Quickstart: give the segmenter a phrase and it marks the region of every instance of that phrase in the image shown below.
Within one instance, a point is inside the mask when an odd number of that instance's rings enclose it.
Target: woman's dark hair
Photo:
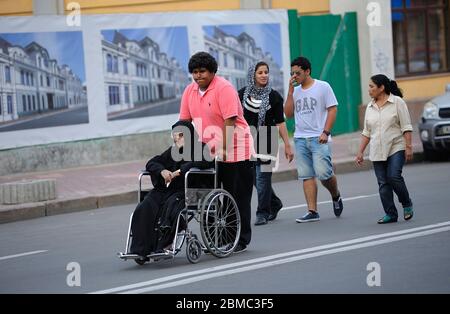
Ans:
[[[212,73],[216,73],[218,68],[217,62],[216,62],[215,58],[208,53],[206,52],[198,52],[191,56],[191,57],[189,61],[188,66],[189,73],[193,73],[194,69],[205,68],[210,72]]]
[[[297,66],[301,68],[301,69],[305,71],[309,69],[310,71],[310,76],[312,72],[311,65],[310,61],[307,58],[303,57],[296,57],[291,63],[291,67],[293,66]]]
[[[395,80],[391,80],[386,76],[382,74],[378,74],[373,76],[372,75],[371,79],[375,85],[380,88],[382,86],[384,86],[384,92],[389,95],[391,93],[402,98],[403,98],[403,94],[401,90],[399,88]]]
[[[256,72],[257,69],[261,66],[266,66],[269,72],[270,72],[269,65],[265,62],[263,61],[259,61],[261,62],[258,62],[255,66],[254,72]]]

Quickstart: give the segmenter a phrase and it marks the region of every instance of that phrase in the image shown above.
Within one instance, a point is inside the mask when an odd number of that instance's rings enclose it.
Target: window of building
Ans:
[[[21,84],[24,85],[25,85],[25,74],[23,70],[20,71],[21,79]]]
[[[450,46],[450,36],[448,20],[449,12],[448,4],[449,0],[391,0],[392,14],[393,43],[394,49],[395,71],[396,76],[405,76],[445,72],[450,70],[449,62]]]
[[[223,53],[223,55],[224,67],[228,67],[227,53]]]
[[[46,77],[47,85],[49,88],[50,86],[50,77],[48,76]]]
[[[34,110],[36,110],[36,102],[34,94],[32,97],[33,109]]]
[[[10,83],[11,81],[11,77],[10,68],[9,66],[5,66],[5,81],[6,83]]]
[[[2,115],[2,96],[0,93],[0,115]]]
[[[244,70],[245,68],[245,63],[243,58],[239,56],[235,56],[235,68],[240,70]]]
[[[119,86],[109,86],[109,104],[112,105],[119,104],[120,102]]]
[[[115,56],[113,58],[113,71],[114,73],[118,73],[118,58],[119,57]]]
[[[27,111],[26,102],[26,96],[24,95],[22,95],[22,101],[23,111],[25,112]]]
[[[128,68],[127,59],[124,59],[123,62],[123,68],[124,74],[128,74]]]
[[[126,104],[129,104],[130,103],[129,94],[129,86],[125,86],[124,89],[124,98],[125,98],[124,100]]]
[[[108,53],[106,57],[107,59],[107,72],[113,72],[113,67],[112,56],[109,54]]]
[[[12,96],[10,95],[8,95],[7,98],[7,112],[8,114],[12,114],[13,112]]]

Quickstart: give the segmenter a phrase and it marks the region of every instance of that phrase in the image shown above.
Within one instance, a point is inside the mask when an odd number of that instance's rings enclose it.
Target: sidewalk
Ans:
[[[27,173],[15,175],[0,176],[0,184],[25,180],[50,179],[56,179],[57,199],[43,202],[8,205],[0,205],[0,223],[3,223],[52,215],[124,204],[137,204],[138,174],[145,166],[146,160],[139,161],[51,171]],[[367,160],[362,168],[354,166],[354,157],[359,146],[360,131],[333,137],[332,143],[333,157],[336,173],[342,173],[365,170],[371,168],[371,163]],[[280,163],[278,169],[274,172],[273,181],[277,182],[297,179],[295,160],[289,164],[284,157],[284,147],[280,147]],[[412,142],[415,162],[422,160],[422,147],[417,129],[414,129]]]

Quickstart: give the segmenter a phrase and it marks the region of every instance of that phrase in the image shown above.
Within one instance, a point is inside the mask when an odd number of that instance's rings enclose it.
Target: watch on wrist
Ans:
[[[332,133],[331,132],[327,130],[322,130],[324,131],[322,132],[328,136]]]

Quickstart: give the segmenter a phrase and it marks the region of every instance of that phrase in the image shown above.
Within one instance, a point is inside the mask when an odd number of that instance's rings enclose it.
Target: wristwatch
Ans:
[[[332,133],[331,132],[327,130],[322,130],[324,131],[322,132],[328,136]]]

